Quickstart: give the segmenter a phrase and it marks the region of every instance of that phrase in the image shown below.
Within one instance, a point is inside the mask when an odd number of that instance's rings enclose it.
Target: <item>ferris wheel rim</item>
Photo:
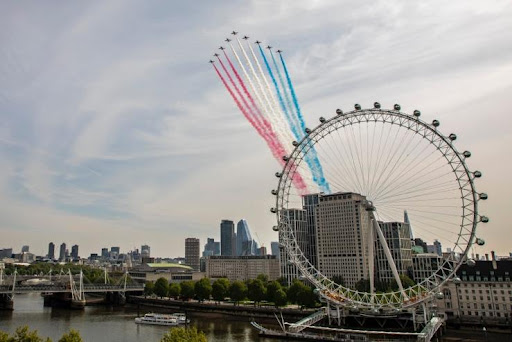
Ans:
[[[276,214],[280,238],[283,232],[288,234],[286,223],[282,223],[282,211],[288,208],[292,177],[295,172],[309,150],[327,136],[343,127],[356,125],[365,122],[381,122],[404,127],[421,136],[420,131],[424,133],[422,137],[439,150],[454,172],[461,196],[462,219],[455,246],[465,243],[465,247],[460,249],[460,258],[456,261],[453,254],[441,262],[439,268],[429,277],[418,283],[418,292],[423,284],[429,285],[426,289],[427,295],[412,302],[403,297],[399,291],[387,292],[386,296],[391,296],[376,303],[374,294],[358,291],[335,283],[316,269],[305,256],[297,245],[293,246],[285,245],[286,250],[293,248],[303,260],[296,258],[292,261],[299,269],[301,273],[315,285],[320,292],[330,292],[342,293],[341,300],[327,298],[328,293],[324,295],[326,299],[346,305],[353,304],[371,307],[389,307],[394,309],[417,305],[430,296],[436,293],[444,283],[454,276],[457,270],[464,261],[476,237],[476,228],[480,218],[478,214],[478,195],[473,181],[475,177],[474,173],[470,171],[465,161],[465,155],[459,152],[452,143],[452,135],[444,136],[437,128],[439,122],[435,119],[431,125],[419,119],[419,112],[415,111],[414,116],[401,112],[399,107],[394,110],[389,110],[377,108],[365,109],[356,106],[356,110],[336,115],[329,119],[320,118],[320,124],[313,129],[306,129],[306,134],[300,142],[293,142],[294,148],[290,155],[286,157],[283,171],[278,175],[279,181],[276,193]],[[341,122],[345,123],[337,127],[331,128]],[[431,139],[426,138],[428,133]]]

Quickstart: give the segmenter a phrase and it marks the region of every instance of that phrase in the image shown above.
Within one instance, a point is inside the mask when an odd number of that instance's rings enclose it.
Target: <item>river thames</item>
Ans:
[[[84,341],[95,341],[158,342],[170,327],[142,325],[135,324],[134,319],[137,315],[137,308],[132,306],[120,307],[91,306],[82,311],[77,311],[59,308],[43,307],[43,298],[38,294],[16,295],[14,302],[15,307],[13,312],[0,311],[0,330],[12,333],[19,326],[27,325],[32,330],[36,329],[42,337],[49,337],[55,342],[65,333],[72,329],[78,330]],[[237,320],[229,316],[194,313],[189,313],[191,324],[206,334],[208,341],[259,341],[264,342],[277,341],[258,337],[257,331],[250,324],[248,318]],[[140,308],[140,316],[147,312],[158,311],[150,308]]]
[[[72,329],[78,330],[85,342],[105,341],[114,342],[158,342],[169,328],[167,327],[135,324],[134,319],[138,316],[137,308],[133,306],[118,307],[90,306],[81,311],[58,308],[43,307],[43,298],[38,294],[16,295],[14,302],[14,311],[0,311],[0,330],[12,333],[17,327],[27,325],[32,330],[36,329],[43,338],[49,337],[55,342],[65,333]],[[200,313],[188,313],[191,324],[205,333],[209,342],[233,341],[252,342],[269,342],[278,340],[259,337],[257,331],[251,326],[247,317],[238,317]],[[512,335],[508,334],[487,332],[485,335],[481,330],[448,330],[447,335],[440,341],[512,341]],[[169,312],[146,307],[139,310],[140,315],[149,312]],[[263,322],[265,326],[273,327],[272,322]]]

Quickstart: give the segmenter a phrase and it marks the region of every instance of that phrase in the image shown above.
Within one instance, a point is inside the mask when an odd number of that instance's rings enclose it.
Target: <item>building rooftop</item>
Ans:
[[[147,266],[151,268],[175,268],[192,269],[191,267],[186,265],[175,263],[147,263]]]

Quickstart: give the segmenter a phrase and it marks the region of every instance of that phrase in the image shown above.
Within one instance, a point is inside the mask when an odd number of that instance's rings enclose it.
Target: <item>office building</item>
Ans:
[[[214,256],[206,257],[205,261],[206,265],[206,277],[211,279],[226,278],[231,281],[238,280],[243,281],[257,278],[258,275],[262,274],[267,276],[270,281],[276,280],[280,277],[279,262],[276,256],[266,255],[268,256],[241,256],[237,257],[221,256]]]
[[[48,258],[52,260],[55,259],[55,244],[52,242],[50,242],[48,246]]]
[[[150,246],[146,245],[142,245],[140,254],[142,258],[150,258]]]
[[[200,240],[196,238],[186,238],[185,241],[185,264],[189,266],[193,269],[197,271],[200,269]]]
[[[64,262],[62,261],[66,261],[66,243],[62,243],[60,246],[59,257],[59,261]]]
[[[413,276],[412,245],[411,237],[410,224],[399,222],[382,222],[378,221],[379,225],[383,234],[397,269],[399,275],[406,275],[411,279]],[[379,237],[374,237],[375,241],[375,246],[374,250],[375,254],[375,269],[376,279],[377,279],[383,282],[391,282],[395,279],[388,261],[385,255],[384,249],[378,238]]]
[[[289,226],[289,228],[295,238],[297,245],[307,259],[311,261],[312,259],[317,260],[311,253],[313,249],[309,246],[311,239],[308,235],[307,216],[306,210],[296,209],[289,209],[284,211],[283,212],[283,219]],[[292,281],[300,276],[300,273],[296,266],[292,263],[285,248],[284,247],[279,249],[280,268],[282,277],[286,280],[288,285],[291,285]]]
[[[276,256],[279,257],[279,242],[275,241],[272,241],[271,244],[271,254]]]
[[[246,219],[242,219],[237,223],[236,242],[236,256],[249,256],[257,254],[255,242],[252,238]]]
[[[109,255],[111,259],[117,259],[120,253],[120,247],[111,247],[110,251],[110,255]]]
[[[366,197],[353,193],[336,193],[327,195],[318,194],[318,203],[314,208],[314,218],[316,227],[317,255],[318,268],[321,273],[330,278],[341,276],[348,287],[353,287],[360,279],[369,279],[369,253],[368,248],[369,230],[371,226],[370,216],[366,208]]]
[[[444,298],[437,301],[438,307],[446,313],[448,319],[455,318],[461,322],[466,324],[495,325],[510,326],[511,311],[512,305],[512,283],[511,279],[512,269],[512,260],[497,260],[494,256],[491,260],[477,260],[475,266],[472,267],[464,263],[457,271],[457,276],[460,281],[449,281],[443,287],[442,292]]]
[[[412,279],[418,283],[431,276],[434,272],[438,270],[441,265],[443,261],[441,257],[434,253],[421,253],[417,254],[412,254],[413,272]]]
[[[78,260],[79,258],[79,254],[78,249],[79,251],[79,246],[75,244],[75,245],[72,246],[71,255],[71,259],[74,260]]]
[[[207,242],[204,247],[204,250],[202,254],[203,257],[215,255],[220,255],[220,242],[215,242],[213,238],[207,238]]]
[[[102,248],[101,253],[101,257],[104,261],[105,260],[109,259],[109,252],[108,248]]]
[[[0,249],[0,259],[7,258],[11,258],[13,254],[13,252],[12,248],[2,248],[4,249]]]
[[[236,256],[236,236],[234,228],[234,222],[230,220],[222,220],[220,225],[221,247],[221,256]]]

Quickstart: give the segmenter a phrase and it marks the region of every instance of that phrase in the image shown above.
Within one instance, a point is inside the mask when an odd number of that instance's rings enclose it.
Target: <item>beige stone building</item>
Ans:
[[[264,256],[241,256],[237,257],[227,256],[210,256],[205,258],[206,268],[206,276],[211,279],[226,278],[231,281],[236,280],[244,281],[250,279],[255,279],[258,275],[263,274],[267,276],[271,280],[277,280],[280,276],[280,268],[279,259],[273,255],[268,255]]]

